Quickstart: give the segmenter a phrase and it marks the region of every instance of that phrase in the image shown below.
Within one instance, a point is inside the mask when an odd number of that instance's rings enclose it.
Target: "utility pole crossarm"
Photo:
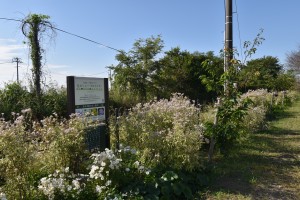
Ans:
[[[17,64],[17,81],[19,84],[19,72],[18,67],[19,69],[19,63],[22,63],[21,59],[17,57],[16,57],[12,59],[12,62],[16,62]]]

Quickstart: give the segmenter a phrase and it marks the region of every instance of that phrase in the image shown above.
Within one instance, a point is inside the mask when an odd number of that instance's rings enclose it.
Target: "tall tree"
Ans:
[[[158,72],[160,91],[165,95],[162,97],[169,98],[171,95],[171,93],[179,92],[184,94],[191,99],[202,103],[205,101],[211,101],[214,96],[215,98],[215,91],[208,91],[205,84],[200,77],[204,76],[209,77],[208,70],[203,67],[202,63],[206,61],[206,60],[210,60],[212,65],[216,66],[219,63],[223,63],[217,61],[218,59],[212,52],[202,53],[197,52],[191,53],[187,51],[181,51],[179,47],[177,47],[166,52],[164,57],[160,59],[160,67]],[[221,71],[222,69],[223,64],[221,64]]]
[[[286,56],[287,56],[286,59],[286,64],[288,68],[298,74],[300,73],[300,45],[298,49],[298,50],[293,51],[289,52]]]
[[[263,88],[272,90],[275,89],[274,81],[282,72],[283,67],[279,62],[278,58],[270,56],[264,56],[266,57],[251,60],[247,62],[247,65],[242,67],[240,74],[240,79],[239,84],[242,89],[242,90],[246,91],[249,89],[256,89]]]
[[[156,37],[152,37],[145,39],[140,39],[135,42],[132,49],[128,53],[124,52],[116,55],[116,59],[120,62],[117,64],[119,65],[108,67],[114,71],[113,75],[113,82],[112,87],[114,92],[118,91],[118,94],[114,94],[122,98],[126,96],[126,94],[137,96],[138,102],[144,102],[153,97],[153,93],[156,91],[155,86],[153,83],[153,77],[157,68],[157,62],[156,57],[162,50],[163,46],[163,42],[160,36]]]

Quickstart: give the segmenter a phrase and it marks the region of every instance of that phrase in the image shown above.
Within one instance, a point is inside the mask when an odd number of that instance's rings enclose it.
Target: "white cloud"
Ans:
[[[27,49],[26,45],[22,44],[17,44],[17,41],[13,39],[8,39],[0,38],[0,61],[3,62],[11,61],[13,57],[22,57],[20,56],[24,54],[24,52],[22,52],[26,47]]]
[[[23,44],[18,44],[16,40],[15,39],[5,38],[0,38],[0,64],[0,71],[1,69],[0,78],[0,87],[1,87],[6,83],[14,81],[18,80],[17,79],[17,72],[16,63],[12,63],[12,59],[15,57],[20,57],[20,58],[24,57],[24,50],[27,46]],[[21,80],[24,78],[24,74],[26,73],[27,68],[26,68],[23,63],[19,68],[19,80]]]
[[[0,88],[3,88],[4,83],[12,82],[17,80],[17,72],[16,63],[12,63],[12,59],[19,56],[24,63],[19,65],[19,80],[26,84],[27,78],[31,76],[30,68],[32,67],[25,62],[30,62],[28,59],[28,52],[24,51],[28,48],[26,44],[18,44],[17,40],[13,39],[5,38],[0,38],[0,63],[6,63],[4,64],[0,64]],[[43,69],[44,71],[45,79],[47,83],[51,82],[55,82],[59,85],[66,85],[66,76],[70,75],[70,71],[71,67],[67,65],[59,64],[49,64],[51,63],[45,65]]]

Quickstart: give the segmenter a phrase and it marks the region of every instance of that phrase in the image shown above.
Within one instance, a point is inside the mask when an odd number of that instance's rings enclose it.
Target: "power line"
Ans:
[[[59,28],[57,28],[47,24],[43,24],[51,28],[67,34],[74,36],[87,41],[103,46],[107,48],[111,49],[120,53],[124,53],[124,51],[112,47],[99,42],[93,40],[79,35],[77,34],[72,33]],[[22,22],[23,24],[24,20],[21,20],[9,18],[0,17],[1,20],[5,20],[12,21]]]
[[[237,4],[236,0],[235,1],[236,12],[237,18],[236,17],[237,21],[238,29],[239,38],[239,42],[241,54],[242,62],[244,60],[243,56],[242,47],[241,38],[240,29],[239,20],[239,16],[238,11]]]
[[[119,53],[123,53],[123,51],[117,49],[101,43],[95,41],[82,36],[76,35],[78,34],[71,33],[67,31],[51,26],[49,26],[49,27],[54,29],[65,33],[71,35],[82,39],[96,44],[100,45],[105,47],[119,52]]]
[[[14,19],[10,18],[6,18],[0,17],[1,21],[2,20],[12,21],[23,22],[23,20]]]
[[[1,64],[12,64],[12,62],[3,62],[5,63],[0,63]]]
[[[86,75],[87,76],[93,76],[105,73],[109,72],[107,71],[103,71],[105,72],[102,72],[94,74]]]

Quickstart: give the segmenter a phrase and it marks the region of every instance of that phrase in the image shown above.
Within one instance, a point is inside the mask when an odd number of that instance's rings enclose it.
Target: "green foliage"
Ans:
[[[200,102],[210,101],[216,94],[214,90],[208,90],[204,87],[207,85],[198,78],[204,76],[209,78],[209,69],[202,67],[202,63],[206,61],[206,60],[210,60],[216,68],[219,63],[219,58],[215,56],[212,52],[202,53],[197,52],[191,53],[187,51],[183,51],[178,47],[165,52],[165,56],[159,60],[160,69],[156,72],[157,74],[156,80],[159,93],[159,97],[165,98],[169,98],[172,93],[181,93],[193,100]]]
[[[172,165],[174,169],[178,169],[193,170],[200,166],[200,157],[199,150],[201,146],[202,126],[200,123],[198,115],[200,110],[192,104],[189,99],[179,94],[174,94],[170,101],[163,99],[159,101],[154,101],[143,105],[139,104],[132,109],[127,116],[122,116],[119,121],[120,139],[120,143],[125,143],[137,149],[139,148],[141,161],[147,165],[153,167],[158,166],[165,168]],[[111,130],[113,131],[114,127],[112,125]]]
[[[33,155],[37,150],[37,146],[33,145],[30,136],[32,135],[25,130],[26,124],[23,125],[23,121],[26,121],[26,118],[30,118],[30,113],[24,111],[24,115],[19,116],[13,124],[7,123],[1,117],[0,122],[1,131],[0,134],[0,176],[5,182],[4,188],[6,195],[10,198],[15,197],[19,197],[19,199],[29,199],[33,194],[31,187],[34,183],[32,179],[34,164],[36,160]]]
[[[43,109],[40,111],[44,117],[49,116],[54,113],[56,113],[59,117],[63,118],[67,118],[68,117],[67,106],[67,92],[66,88],[62,86],[59,88],[56,86],[49,86],[43,93],[42,99],[42,103]]]
[[[152,99],[151,92],[155,91],[155,88],[152,83],[153,73],[156,69],[156,62],[155,58],[161,51],[163,47],[163,42],[159,36],[157,37],[152,37],[144,40],[140,39],[135,42],[132,49],[127,53],[123,52],[116,55],[116,59],[120,62],[117,66],[111,66],[110,68],[114,70],[114,80],[112,86],[112,88],[116,90],[118,87],[118,92],[113,93],[112,97],[116,99],[115,101],[119,101],[124,102],[122,98],[127,95],[135,95],[140,102],[146,102],[149,98]]]
[[[244,65],[248,58],[249,58],[254,54],[255,54],[257,50],[257,47],[261,45],[265,39],[262,35],[264,30],[262,29],[261,28],[259,32],[251,43],[251,41],[245,41],[244,44],[244,53],[243,51],[245,58],[244,56],[244,61],[242,61],[242,65],[243,63]]]
[[[71,165],[71,169],[76,172],[82,171],[86,166],[85,161],[87,157],[87,152],[84,137],[84,131],[89,123],[83,123],[82,119],[74,117],[67,121],[60,122],[54,117],[44,119],[41,124],[31,121],[31,109],[26,109],[20,114],[15,115],[16,119],[12,122],[6,122],[2,117],[0,120],[0,177],[4,182],[3,189],[9,199],[35,199],[32,197],[37,195],[36,187],[40,178],[58,168],[62,168]]]
[[[252,102],[248,99],[240,101],[237,96],[229,98],[223,98],[221,101],[221,105],[218,105],[218,110],[217,115],[218,121],[216,125],[210,122],[206,123],[206,132],[210,137],[215,139],[216,143],[220,150],[223,155],[228,155],[229,150],[242,138],[245,136],[246,132],[242,122],[244,118],[247,114],[248,105]]]
[[[223,61],[219,58],[214,58],[216,59],[209,58],[202,62],[201,65],[204,69],[206,72],[206,74],[204,74],[199,77],[201,81],[205,86],[208,91],[213,91],[217,94],[219,95],[222,93],[223,89],[224,80],[222,79],[223,71]]]
[[[42,68],[42,54],[45,52],[41,45],[41,41],[45,38],[42,36],[46,35],[49,37],[55,33],[53,26],[49,21],[50,17],[46,15],[36,14],[29,14],[22,22],[22,31],[24,35],[28,38],[30,48],[30,52],[32,64],[32,74],[33,90],[36,97],[36,107],[38,107],[37,112],[37,116],[40,120],[42,118],[42,114],[39,112],[42,107],[41,98],[40,100],[42,90],[41,86]],[[51,30],[51,34],[47,33],[48,30]]]
[[[14,120],[14,115],[11,113],[21,113],[22,110],[29,108],[31,108],[32,112],[32,116],[35,120],[39,114],[45,117],[49,116],[55,113],[62,118],[68,118],[67,108],[66,110],[67,104],[67,99],[66,88],[62,87],[58,88],[54,86],[50,86],[45,90],[44,90],[43,94],[40,98],[40,104],[38,104],[37,96],[35,94],[28,92],[27,88],[18,83],[10,83],[5,85],[4,89],[0,90],[0,111],[6,120]]]
[[[29,107],[27,100],[29,96],[29,94],[25,87],[18,83],[14,82],[15,83],[5,84],[5,88],[2,90],[0,90],[0,112],[2,113],[2,117],[4,117],[11,120],[15,118],[12,114],[13,112],[15,113],[19,113],[24,109]]]
[[[282,65],[279,64],[278,58],[270,56],[252,60],[248,62],[246,66],[243,66],[240,72],[239,82],[240,87],[244,92],[250,89],[253,90],[262,88],[270,90],[288,90],[294,86],[295,80],[291,73],[284,73]]]
[[[170,98],[173,93],[181,93],[198,102],[212,101],[216,94],[216,90],[207,90],[205,86],[208,85],[200,80],[199,77],[207,77],[207,80],[211,78],[211,68],[206,68],[202,67],[202,63],[206,60],[210,60],[214,68],[217,72],[216,76],[220,75],[220,70],[222,70],[222,59],[218,57],[214,56],[213,52],[201,53],[197,52],[191,53],[187,51],[182,51],[179,47],[173,48],[162,55],[163,42],[160,36],[144,39],[136,40],[132,49],[127,53],[124,52],[117,55],[116,58],[120,63],[116,66],[108,67],[114,71],[113,76],[112,87],[110,93],[110,97],[113,105],[127,107],[131,107],[139,103],[144,103],[154,98]],[[214,77],[213,81],[218,77]]]

